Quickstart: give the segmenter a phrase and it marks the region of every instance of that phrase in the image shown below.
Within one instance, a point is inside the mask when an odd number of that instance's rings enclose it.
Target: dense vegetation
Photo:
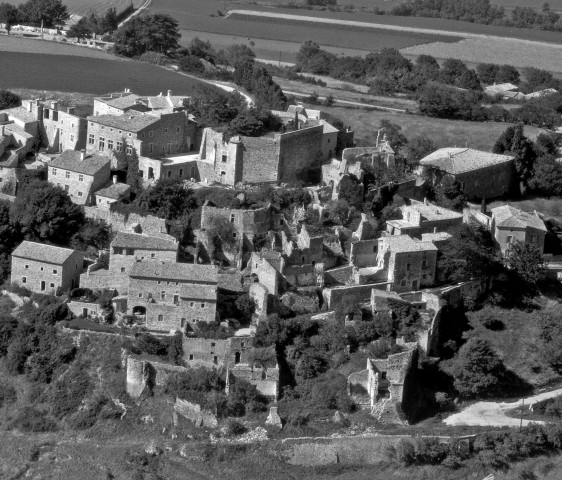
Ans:
[[[507,17],[504,8],[492,5],[489,0],[409,0],[392,8],[390,13],[394,15],[444,18],[476,23],[488,24],[500,26],[546,30],[562,31],[562,22],[558,13],[552,11],[548,3],[543,3],[540,12],[529,6],[517,6],[512,10],[511,18]]]
[[[69,18],[69,14],[66,5],[60,0],[30,0],[17,6],[5,3],[0,4],[0,23],[4,23],[9,33],[12,26],[20,23],[37,27],[54,28],[61,28]]]

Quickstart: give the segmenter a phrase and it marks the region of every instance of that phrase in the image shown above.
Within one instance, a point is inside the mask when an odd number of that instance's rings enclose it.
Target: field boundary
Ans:
[[[152,0],[146,0],[143,5],[141,5],[138,9],[133,11],[130,15],[117,25],[120,27],[129,21],[136,16],[140,15],[143,11],[149,7],[152,2]]]
[[[462,39],[473,38],[499,40],[507,40],[521,42],[532,45],[542,45],[555,46],[562,49],[562,45],[552,42],[531,40],[512,37],[508,37],[444,30],[431,29],[367,22],[363,22],[352,20],[345,20],[321,17],[317,17],[279,13],[274,13],[251,10],[229,10],[225,16],[225,19],[231,17],[235,18],[240,17],[254,17],[264,19],[281,20],[289,22],[296,21],[320,24],[337,25],[348,26],[360,28],[388,30],[441,36],[450,36]]]

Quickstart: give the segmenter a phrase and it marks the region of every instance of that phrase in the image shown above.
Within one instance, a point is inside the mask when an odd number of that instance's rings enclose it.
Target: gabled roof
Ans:
[[[180,289],[180,296],[183,298],[197,300],[216,300],[217,296],[217,289],[216,285],[210,286],[211,285],[193,284],[183,284]]]
[[[92,176],[109,164],[110,164],[110,160],[108,158],[98,155],[86,155],[83,161],[81,158],[81,152],[73,150],[67,150],[61,154],[58,158],[50,162],[47,166],[57,168]]]
[[[430,221],[441,220],[445,220],[462,219],[463,215],[464,214],[435,205],[434,204],[417,202],[416,203],[412,202],[412,204],[404,208],[405,210],[409,209],[416,210],[426,220]]]
[[[131,233],[123,232],[119,232],[115,237],[111,243],[111,247],[139,249],[144,250],[161,250],[178,251],[178,243],[171,239],[162,238],[151,236],[144,234]]]
[[[495,222],[495,226],[501,228],[531,228],[546,232],[547,230],[543,221],[536,215],[532,213],[527,213],[508,205],[501,206],[491,209],[492,215]]]
[[[130,273],[130,277],[137,277],[154,279],[158,279],[198,283],[216,284],[218,280],[218,269],[210,265],[203,265],[182,263],[168,262],[142,261],[134,264]]]
[[[420,161],[420,165],[433,167],[453,175],[473,171],[508,162],[513,161],[514,157],[507,155],[503,155],[480,151],[468,148],[442,148],[427,156]]]
[[[182,108],[184,99],[189,98],[182,96],[173,96],[169,95],[163,96],[148,96],[145,100],[149,108],[157,110],[173,109],[178,108]]]
[[[117,200],[131,189],[130,185],[123,183],[112,183],[111,185],[105,188],[99,190],[95,192],[95,195],[112,199]]]
[[[380,238],[388,245],[388,249],[392,252],[397,253],[402,253],[424,251],[438,251],[437,247],[432,242],[416,240],[408,235],[391,235]]]
[[[134,106],[141,97],[133,93],[127,93],[125,94],[121,94],[112,98],[102,97],[95,98],[97,100],[104,103],[109,106],[120,109],[125,109]]]
[[[35,113],[29,112],[23,105],[18,107],[11,108],[9,109],[1,110],[2,113],[6,113],[9,116],[17,119],[25,123],[30,123],[38,121]]]
[[[161,119],[157,116],[146,113],[131,110],[119,116],[111,115],[88,116],[88,121],[102,125],[131,132],[138,132],[158,122]]]
[[[71,256],[75,253],[75,250],[29,241],[23,241],[12,253],[12,257],[16,257],[53,264],[61,265]]]

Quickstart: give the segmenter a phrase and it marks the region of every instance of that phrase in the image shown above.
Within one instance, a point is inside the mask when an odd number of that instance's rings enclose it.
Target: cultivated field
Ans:
[[[522,40],[494,38],[470,38],[454,43],[438,42],[413,46],[402,49],[401,52],[406,55],[415,55],[426,54],[441,58],[456,58],[468,62],[478,63],[482,62],[504,64],[520,67],[530,66],[558,73],[562,73],[562,45],[546,44],[538,44]]]
[[[132,2],[135,8],[137,8],[143,4],[145,0],[63,0],[63,2],[67,7],[70,14],[74,14],[82,16],[86,16],[92,13],[103,15],[110,7],[115,7],[118,13],[118,14],[126,9]],[[23,0],[4,0],[6,3],[17,5],[24,2]]]
[[[174,72],[146,63],[99,58],[64,55],[46,55],[42,53],[0,52],[0,88],[20,88],[101,94],[113,91],[121,91],[126,87],[141,95],[156,94],[169,89],[180,95],[190,95],[201,82]]]
[[[446,147],[468,147],[487,151],[491,151],[493,145],[497,139],[509,125],[503,123],[481,122],[469,122],[430,118],[416,115],[368,110],[361,110],[342,107],[323,107],[324,110],[340,118],[355,131],[355,138],[363,144],[372,144],[376,138],[376,130],[381,119],[387,119],[401,126],[405,135],[410,138],[420,135],[425,135],[432,139],[437,148]],[[534,127],[525,127],[525,134],[533,140],[541,130]]]

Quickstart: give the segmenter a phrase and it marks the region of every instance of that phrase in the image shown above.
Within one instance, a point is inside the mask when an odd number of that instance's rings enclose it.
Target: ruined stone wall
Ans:
[[[67,304],[68,308],[75,316],[79,316],[84,315],[85,312],[87,316],[98,316],[101,312],[101,306],[96,303],[84,302],[72,301]]]
[[[351,241],[350,264],[359,268],[366,267],[371,267],[376,265],[378,246],[378,239],[373,240]]]
[[[136,224],[140,225],[143,233],[150,235],[160,236],[160,234],[167,234],[166,220],[150,215],[144,216],[134,213],[128,215],[96,208],[98,207],[84,207],[85,214],[89,218],[106,221],[115,232],[130,232],[133,225]]]
[[[267,137],[242,137],[242,153],[243,157],[242,170],[242,181],[249,184],[270,183],[276,183],[280,181],[280,143],[277,138]]]
[[[216,416],[211,412],[207,410],[203,410],[199,404],[192,403],[188,401],[177,398],[174,407],[174,419],[176,424],[177,422],[176,415],[180,415],[189,420],[194,422],[197,427],[209,427],[214,428],[218,426],[218,421]]]
[[[133,398],[139,398],[148,386],[149,378],[149,371],[148,362],[137,359],[131,356],[127,356],[126,392]]]
[[[322,160],[322,148],[323,126],[320,126],[308,128],[292,132],[276,135],[279,140],[279,182],[293,182],[302,180],[302,174],[311,167],[316,167],[320,169]]]
[[[399,292],[401,291],[416,290],[420,288],[428,287],[432,286],[435,281],[437,254],[435,250],[430,251],[402,252],[391,255],[390,259],[388,280],[393,282],[393,289]]]
[[[345,297],[352,297],[356,303],[364,303],[370,301],[371,291],[377,285],[372,284],[368,285],[356,285],[344,287],[326,288],[323,291],[323,295],[324,299],[327,303],[329,309],[335,309],[342,302]],[[386,284],[378,284],[378,288],[382,289],[386,289]]]
[[[324,280],[325,284],[330,285],[337,284],[342,285],[346,285],[350,280],[353,276],[353,267],[348,265],[348,266],[339,267],[324,271]]]
[[[253,347],[254,337],[233,337],[222,340],[184,337],[183,342],[183,348],[184,360],[187,365],[194,366],[200,365],[205,366],[217,367],[225,365],[233,366],[238,363],[242,364],[246,364],[250,363]]]

